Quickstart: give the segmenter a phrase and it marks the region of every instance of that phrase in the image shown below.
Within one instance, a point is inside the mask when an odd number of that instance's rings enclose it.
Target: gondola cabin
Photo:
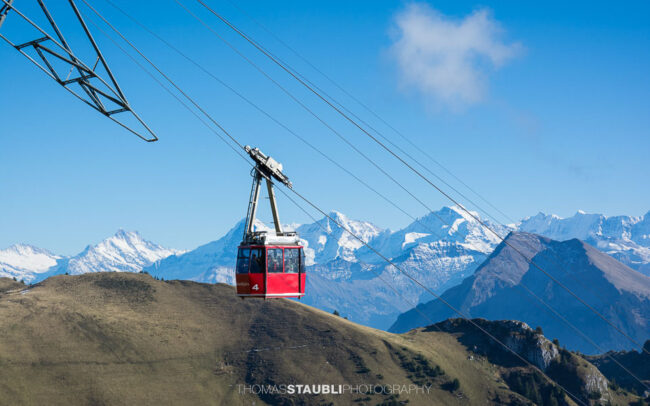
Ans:
[[[277,204],[274,193],[273,180],[278,181],[290,189],[292,185],[288,178],[282,171],[282,165],[256,148],[245,146],[246,151],[256,164],[252,171],[253,181],[244,229],[243,241],[238,248],[235,272],[236,276],[236,289],[238,297],[277,298],[301,298],[305,293],[305,286],[306,278],[303,251],[299,237],[295,231],[284,231],[280,222]],[[275,231],[255,231],[254,227],[262,179],[266,180],[268,195]]]
[[[236,278],[237,296],[244,297],[277,298],[301,298],[305,293],[306,276],[304,267],[303,248],[299,243],[297,236],[277,236],[262,234],[256,240],[239,246],[237,255],[236,272]]]

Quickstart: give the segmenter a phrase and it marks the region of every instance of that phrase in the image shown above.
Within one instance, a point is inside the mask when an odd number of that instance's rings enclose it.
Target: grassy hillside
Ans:
[[[236,297],[232,287],[179,281],[158,281],[145,274],[115,273],[96,273],[77,276],[57,276],[31,287],[0,279],[0,405],[149,405],[372,404],[396,404],[407,401],[409,405],[440,404],[530,404],[523,396],[512,391],[504,376],[519,373],[516,366],[501,366],[468,350],[456,334],[421,329],[400,336],[360,326],[338,317],[289,300],[242,300]],[[394,396],[386,394],[361,395],[357,394],[332,395],[240,394],[238,385],[267,384],[366,384],[431,384],[431,393]],[[614,399],[620,405],[636,399],[622,394]]]
[[[26,286],[22,283],[16,281],[10,278],[8,278],[0,277],[0,294],[4,293],[5,292],[14,290],[19,289],[24,289]]]

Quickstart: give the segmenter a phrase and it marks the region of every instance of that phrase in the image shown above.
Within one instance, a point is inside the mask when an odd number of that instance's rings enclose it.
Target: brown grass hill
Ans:
[[[23,283],[19,282],[16,281],[10,278],[0,277],[0,295],[4,294],[5,293],[17,290],[22,290],[26,288],[26,287]]]
[[[537,394],[552,393],[552,403],[576,404],[563,395],[555,381],[549,380],[529,367],[502,362],[476,345],[480,338],[459,330],[419,329],[400,335],[374,330],[290,300],[240,300],[230,286],[179,281],[163,282],[144,274],[118,273],[94,273],[75,276],[59,275],[29,287],[0,278],[0,405],[388,405],[447,405],[530,404]],[[284,394],[282,385],[319,385],[427,385],[431,393],[307,394]],[[586,399],[586,403],[628,404],[639,399],[624,392],[612,393],[604,389],[599,398]]]

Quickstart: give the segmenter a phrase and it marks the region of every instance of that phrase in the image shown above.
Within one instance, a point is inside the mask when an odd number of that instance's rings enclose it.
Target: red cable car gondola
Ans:
[[[291,188],[291,183],[286,175],[282,174],[282,165],[264,154],[256,148],[252,149],[246,145],[245,149],[256,163],[253,173],[253,184],[249,201],[243,240],[238,248],[236,270],[236,279],[237,295],[243,297],[277,298],[282,297],[302,297],[305,293],[306,276],[304,266],[303,248],[296,232],[292,231],[283,231],[281,226],[271,178],[276,179]],[[265,178],[275,227],[275,233],[253,230],[262,178]]]

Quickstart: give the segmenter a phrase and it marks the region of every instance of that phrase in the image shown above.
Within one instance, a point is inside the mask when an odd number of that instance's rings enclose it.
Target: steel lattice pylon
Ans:
[[[0,37],[26,57],[40,69],[71,93],[94,109],[145,141],[152,142],[158,140],[157,136],[133,110],[129,104],[85,22],[79,10],[73,0],[68,1],[96,56],[92,69],[74,54],[72,50],[45,4],[44,0],[36,0],[53,31],[56,39],[49,34],[14,6],[14,0],[0,0],[3,4],[0,8],[0,29],[10,13],[21,18],[40,32],[41,36],[30,41],[17,44],[8,39],[4,34],[0,32]],[[141,131],[137,131],[114,116],[122,113],[129,113],[144,127],[146,135]],[[55,68],[55,60],[58,65],[66,66],[69,70],[67,74],[61,72]],[[101,77],[97,70],[100,64],[106,73],[108,81]],[[27,53],[29,49],[33,50],[37,56],[32,56]]]

